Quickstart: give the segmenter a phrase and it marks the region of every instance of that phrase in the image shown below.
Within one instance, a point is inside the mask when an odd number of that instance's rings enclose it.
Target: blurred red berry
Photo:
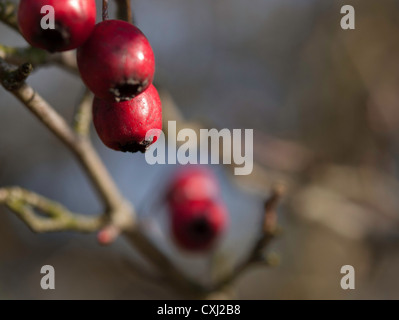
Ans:
[[[106,20],[96,25],[94,30],[88,40],[82,47],[78,48],[77,55],[77,60],[80,73],[83,80],[89,89],[99,98],[116,101],[125,101],[131,99],[149,87],[152,82],[155,70],[155,63],[153,51],[146,37],[138,28],[131,24],[120,20]]]
[[[192,165],[183,168],[174,178],[168,192],[168,201],[170,206],[178,205],[188,201],[198,201],[211,200],[219,198],[219,194],[220,192],[217,180],[212,171],[204,166]]]
[[[204,166],[192,165],[184,168],[175,175],[167,194],[167,199],[171,220],[172,236],[176,243],[179,247],[188,251],[195,252],[207,251],[214,246],[227,226],[228,222],[228,216],[227,211],[221,199],[218,182],[211,170]]]
[[[193,252],[202,252],[207,251],[212,248],[225,230],[228,223],[228,216],[226,208],[221,202],[209,201],[189,201],[182,204],[174,206],[171,212],[171,222],[173,238],[178,246],[185,250]]]
[[[81,46],[88,38],[94,29],[96,18],[96,7],[95,0],[21,0],[19,5],[18,14],[18,22],[21,33],[27,42],[33,46],[47,50],[51,52],[71,50]],[[54,7],[54,29],[42,29],[41,22],[48,12],[41,13],[42,7],[48,5]]]
[[[93,103],[93,120],[95,128],[100,138],[105,145],[114,150],[126,152],[136,152],[138,151],[145,152],[149,146],[157,140],[159,133],[146,139],[147,132],[152,129],[162,129],[162,113],[161,102],[157,90],[152,84],[148,89],[136,97],[128,101],[114,102],[105,100],[95,97]]]

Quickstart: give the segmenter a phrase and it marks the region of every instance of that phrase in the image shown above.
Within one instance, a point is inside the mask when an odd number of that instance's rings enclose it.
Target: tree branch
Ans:
[[[9,63],[17,65],[21,64],[28,61],[35,67],[41,65],[47,64],[49,61],[49,55],[51,55],[44,50],[32,47],[27,47],[21,48],[11,47],[0,44],[0,57]]]
[[[93,94],[86,88],[81,100],[80,105],[79,103],[78,109],[75,115],[74,124],[74,129],[77,134],[86,138],[89,134],[90,129],[90,125],[92,118],[92,109]]]
[[[227,286],[232,282],[246,270],[253,265],[259,263],[270,263],[264,256],[264,251],[271,241],[275,238],[278,233],[277,216],[277,208],[279,203],[285,192],[285,186],[282,184],[278,184],[273,188],[271,196],[266,201],[264,206],[265,212],[264,210],[263,222],[261,225],[260,236],[246,259],[233,270],[232,272],[221,279],[211,289],[211,291],[217,291]]]
[[[11,210],[18,214],[21,220],[25,222],[31,230],[38,233],[62,231],[93,232],[99,229],[108,220],[105,215],[93,217],[73,213],[58,203],[50,200],[30,191],[17,187],[10,187],[8,188],[0,188],[0,204],[4,204]],[[36,210],[41,212],[45,217],[38,214]]]
[[[171,281],[176,282],[176,286],[195,288],[195,284],[178,271],[168,257],[157,248],[140,229],[135,223],[134,210],[128,202],[123,198],[103,164],[87,138],[78,135],[72,130],[61,116],[37,93],[29,86],[23,82],[17,88],[9,91],[15,96],[48,128],[75,154],[77,158],[84,168],[104,202],[106,206],[106,215],[111,224],[123,231],[134,247],[136,247],[148,260],[156,265],[170,277]],[[17,212],[24,221],[34,230],[44,231],[49,230],[61,230],[66,224],[57,224],[43,221],[39,219],[34,219],[33,213],[24,207],[22,209],[11,205],[11,209]],[[3,80],[15,67],[8,65],[4,60],[0,59],[0,80],[3,85]],[[0,197],[5,197],[5,192],[3,189]]]
[[[122,228],[133,226],[133,210],[120,193],[113,180],[92,146],[89,140],[79,136],[73,131],[62,117],[36,92],[29,86],[25,82],[18,84],[18,88],[11,88],[10,92],[18,99],[50,130],[73,152],[88,174],[90,178],[101,197],[106,207],[106,212],[115,214],[112,218],[116,225]],[[4,60],[0,59],[0,79],[1,83],[6,89],[10,89],[5,81],[10,75],[10,71],[13,67],[7,64]]]
[[[108,20],[109,16],[108,18],[108,7],[109,1],[107,0],[102,0],[102,19],[103,21]]]
[[[172,288],[186,296],[195,297],[202,293],[207,292],[207,288],[204,287],[190,279],[182,271],[178,269],[165,253],[162,252],[143,232],[140,228],[135,228],[134,230],[125,232],[125,236],[144,257],[155,266],[156,266],[163,276],[162,279],[165,283],[169,284]]]
[[[40,66],[53,65],[57,65],[70,72],[74,74],[78,74],[77,64],[75,56],[74,51],[70,51],[52,54],[51,54],[44,50],[38,48],[30,47],[26,47],[20,48],[5,46],[0,43],[0,58],[4,59],[7,62],[15,65],[19,65],[26,62],[29,62],[36,68]]]
[[[32,70],[32,65],[29,63],[25,63],[18,67],[11,66],[7,64],[2,60],[0,60],[0,75],[2,79],[2,84],[6,90],[13,91],[19,89],[23,84],[26,78],[28,77]]]
[[[249,176],[233,176],[241,186],[243,180],[258,186],[262,190],[268,191],[272,190],[271,195],[265,203],[265,210],[259,238],[247,258],[235,268],[231,273],[227,274],[213,285],[209,287],[195,287],[197,295],[200,294],[201,298],[207,298],[209,294],[218,291],[224,291],[228,286],[232,282],[251,266],[257,263],[273,264],[275,262],[267,259],[263,253],[265,249],[274,238],[278,232],[277,221],[277,214],[276,209],[283,195],[285,194],[287,186],[292,187],[293,181],[287,178],[288,176],[283,173],[275,174],[279,170],[273,167],[269,170],[265,170],[263,166],[254,162],[254,172]],[[186,120],[172,97],[168,91],[161,87],[159,91],[163,107],[163,125],[166,129],[169,121],[176,121],[177,131],[184,128],[189,128],[195,131],[199,137],[199,130],[205,126],[200,123]],[[220,162],[223,163],[223,146],[221,143],[219,152]],[[234,163],[225,165],[230,169],[234,168]],[[294,151],[290,154],[296,154],[298,149],[303,150],[294,146]],[[275,180],[280,181],[284,181],[284,184],[280,183],[276,184]],[[233,174],[233,170],[229,171]],[[164,133],[167,134],[167,129]]]
[[[133,18],[131,7],[130,0],[115,0],[117,5],[117,17],[118,19],[126,21],[133,24],[134,23]]]

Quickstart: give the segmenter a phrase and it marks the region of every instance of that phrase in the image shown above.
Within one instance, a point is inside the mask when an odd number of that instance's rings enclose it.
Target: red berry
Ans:
[[[204,166],[191,165],[186,167],[177,173],[172,184],[169,189],[168,194],[168,200],[170,207],[188,201],[194,201],[213,200],[219,197],[219,188],[217,180],[211,171]]]
[[[89,39],[82,47],[78,48],[77,55],[78,66],[82,79],[90,90],[97,96],[103,99],[119,101],[124,101],[132,98],[149,87],[153,79],[155,68],[154,54],[150,45],[147,39],[139,29],[133,25],[124,21],[116,20],[107,20],[97,24]]]
[[[216,242],[226,228],[228,220],[227,210],[220,199],[220,192],[218,183],[216,178],[210,170],[204,166],[191,165],[186,167],[176,174],[167,193],[167,200],[171,217],[172,235],[178,246],[189,251],[196,252],[209,250]]]
[[[95,128],[100,138],[105,145],[112,149],[125,152],[136,152],[138,151],[145,152],[150,145],[158,139],[159,133],[146,140],[146,134],[151,129],[162,129],[162,114],[161,101],[155,87],[151,84],[150,87],[138,96],[128,101],[117,102],[105,100],[95,97],[93,103],[93,120]]]
[[[225,206],[219,202],[209,201],[188,201],[186,203],[174,206],[171,217],[172,233],[175,241],[179,247],[185,250],[193,252],[202,252],[211,249],[216,243],[226,228],[228,221],[228,215]]]
[[[94,28],[96,17],[96,9],[95,0],[21,0],[18,11],[18,22],[21,33],[28,43],[33,46],[45,49],[51,52],[71,50],[80,46],[87,40]],[[41,14],[41,8],[46,5],[51,5],[54,9],[54,19],[55,29],[43,29],[41,26],[41,21],[46,16],[46,12]],[[46,17],[43,21],[48,22]]]

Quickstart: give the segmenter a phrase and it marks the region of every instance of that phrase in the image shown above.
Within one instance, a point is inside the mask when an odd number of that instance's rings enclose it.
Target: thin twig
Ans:
[[[132,13],[130,0],[115,0],[117,5],[117,17],[118,19],[126,21],[133,24],[134,22],[133,15]]]
[[[103,21],[108,20],[109,17],[108,12],[108,0],[103,0],[102,3],[102,19]]]
[[[17,98],[49,129],[76,155],[79,161],[83,166],[104,202],[107,212],[115,212],[122,207],[127,206],[126,202],[116,186],[113,180],[92,146],[88,139],[84,139],[75,134],[74,132],[62,117],[36,92],[26,83],[21,83],[18,89],[9,91]],[[9,74],[11,66],[7,64],[4,60],[0,59],[0,80],[3,85],[7,74]],[[127,223],[129,219],[122,219],[123,223]],[[127,214],[125,214],[130,218],[134,218]],[[131,225],[132,221],[129,224]]]
[[[7,188],[0,188],[0,204],[4,204],[11,210],[18,214],[21,220],[25,222],[31,230],[38,233],[62,231],[93,232],[99,229],[107,221],[107,217],[104,215],[92,217],[71,212],[60,204],[30,191],[17,187],[9,187]],[[36,210],[40,212],[42,215],[37,214]]]
[[[40,65],[44,65],[48,63],[50,54],[44,50],[32,47],[16,48],[18,47],[11,47],[0,44],[0,57],[9,63],[16,65],[19,65],[23,63],[28,61],[35,67]]]
[[[125,234],[126,239],[131,241],[136,249],[149,261],[160,270],[164,276],[162,280],[167,283],[173,288],[181,293],[193,296],[208,290],[206,288],[187,277],[184,272],[178,269],[168,256],[159,249],[144,233],[139,227],[133,231],[126,231]]]
[[[4,59],[7,62],[15,65],[19,65],[26,62],[30,62],[33,66],[35,68],[42,66],[51,65],[57,65],[70,72],[74,74],[78,74],[78,72],[75,54],[73,51],[62,52],[53,54],[51,54],[44,50],[38,48],[30,47],[24,47],[22,48],[5,46],[0,43],[0,58]]]
[[[263,253],[265,249],[275,237],[278,231],[277,220],[277,208],[280,201],[285,192],[285,186],[282,184],[276,184],[272,191],[271,195],[265,202],[263,219],[263,223],[261,225],[260,236],[246,259],[235,268],[232,272],[221,279],[215,285],[210,288],[210,291],[217,291],[227,286],[252,265],[261,262],[265,262],[264,254]]]
[[[75,114],[74,123],[74,129],[77,134],[84,137],[89,135],[90,127],[92,116],[91,108],[92,106],[93,94],[86,88],[77,110]]]

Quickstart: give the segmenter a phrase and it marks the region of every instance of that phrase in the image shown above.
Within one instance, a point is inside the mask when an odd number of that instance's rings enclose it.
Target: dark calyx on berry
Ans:
[[[115,101],[119,102],[122,101],[127,101],[133,98],[139,94],[144,90],[142,89],[147,87],[148,81],[143,82],[139,82],[132,79],[133,80],[127,80],[126,82],[116,85],[112,88],[109,91],[114,95]]]
[[[202,215],[198,217],[193,220],[189,226],[188,232],[191,234],[196,241],[201,241],[206,240],[211,237],[212,237],[213,233],[213,231],[208,220],[205,215]]]
[[[40,30],[37,34],[36,41],[41,43],[42,45],[46,47],[49,52],[53,53],[69,45],[71,40],[69,29],[62,25],[58,23],[55,24],[55,29],[44,29],[40,28]]]
[[[141,143],[134,142],[125,144],[119,146],[119,150],[123,152],[129,152],[134,153],[139,152],[144,153],[148,150],[149,146],[153,143],[154,138],[152,136],[150,139],[142,141]]]

